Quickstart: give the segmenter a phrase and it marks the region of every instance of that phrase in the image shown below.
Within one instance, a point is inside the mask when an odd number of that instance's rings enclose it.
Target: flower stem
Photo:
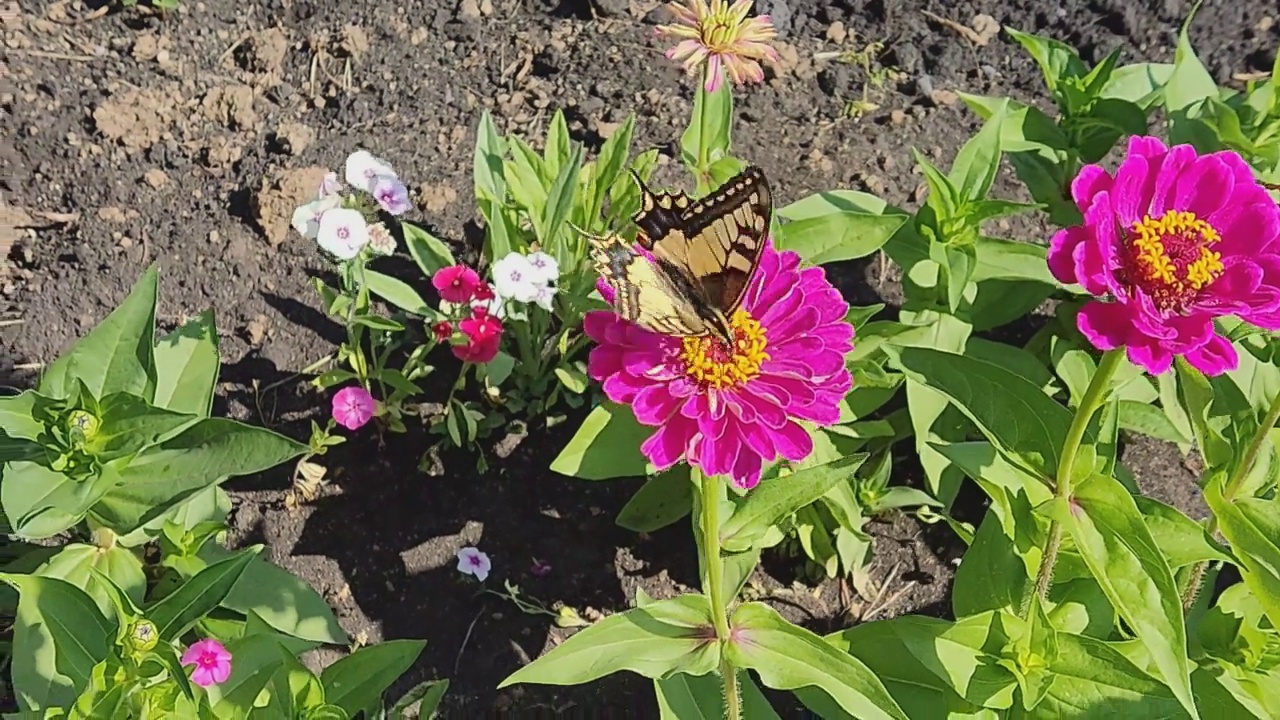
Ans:
[[[1277,394],[1247,447],[1241,461],[1235,468],[1224,484],[1223,497],[1226,502],[1232,502],[1252,469],[1270,432],[1280,420],[1280,394]],[[1200,591],[1209,560],[1198,562],[1193,568],[1186,589],[1183,595],[1183,610],[1189,610],[1194,603]],[[1218,523],[1216,515],[1211,515],[1207,523],[1206,530],[1211,537],[1217,535]]]
[[[703,474],[698,468],[690,466],[691,477],[698,483],[701,497],[701,519],[702,547],[705,584],[703,589],[710,602],[713,623],[721,651],[720,673],[722,677],[726,720],[737,720],[741,717],[737,682],[736,669],[726,656],[725,647],[730,641],[730,632],[723,583],[723,568],[720,555],[719,528],[719,501],[721,480],[719,476]]]
[[[1070,501],[1072,493],[1072,478],[1080,448],[1090,421],[1106,401],[1111,382],[1123,359],[1124,349],[1118,348],[1104,353],[1094,374],[1077,408],[1060,453],[1055,479],[1055,498]],[[1050,522],[1048,537],[1033,586],[1023,599],[1021,615],[1025,618],[1030,611],[1032,592],[1043,600],[1047,597],[1063,536],[1063,529],[1060,522],[1053,518]]]

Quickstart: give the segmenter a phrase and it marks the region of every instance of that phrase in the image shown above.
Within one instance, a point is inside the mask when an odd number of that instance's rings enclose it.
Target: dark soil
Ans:
[[[336,169],[358,147],[387,158],[418,192],[414,219],[462,248],[474,215],[471,173],[475,125],[483,108],[491,110],[501,129],[540,138],[555,107],[565,108],[574,136],[595,148],[614,123],[635,112],[639,148],[659,147],[670,164],[692,103],[691,82],[663,59],[652,29],[665,15],[649,0],[537,0],[410,0],[375,2],[188,0],[166,18],[135,8],[99,13],[77,2],[0,2],[5,42],[0,49],[0,193],[44,227],[22,232],[0,280],[0,310],[23,323],[0,328],[4,360],[0,381],[19,385],[113,309],[150,262],[163,264],[160,322],[168,327],[211,306],[217,311],[225,365],[218,411],[305,439],[308,418],[324,416],[329,399],[292,375],[332,351],[340,330],[321,315],[309,279],[329,272],[317,248],[287,229],[299,170],[316,165]],[[231,484],[235,543],[266,542],[272,560],[303,576],[331,601],[345,630],[362,641],[424,637],[430,644],[399,690],[428,677],[449,677],[446,716],[483,716],[503,707],[519,714],[655,716],[650,682],[624,674],[582,687],[493,689],[502,678],[564,637],[547,622],[493,596],[481,596],[454,571],[454,552],[477,543],[494,558],[493,587],[508,578],[530,596],[610,612],[628,608],[638,586],[661,598],[695,586],[697,570],[687,521],[644,538],[617,527],[613,518],[641,481],[586,482],[558,476],[545,468],[576,425],[533,436],[483,475],[465,455],[446,456],[443,476],[426,476],[416,469],[427,438],[418,430],[380,442],[368,431],[324,459],[336,476],[326,495],[297,509],[285,506],[288,470]],[[781,205],[829,187],[869,190],[902,207],[915,208],[923,185],[909,155],[913,146],[944,167],[978,123],[949,90],[1042,101],[1042,76],[1025,52],[1001,34],[979,47],[923,14],[923,10],[967,25],[980,12],[1015,28],[1073,43],[1090,63],[1120,45],[1124,61],[1169,61],[1189,0],[1065,0],[1061,5],[1027,0],[773,0],[760,2],[782,30],[783,61],[765,85],[741,93],[734,149],[769,173]],[[911,612],[946,615],[953,564],[964,548],[950,531],[901,514],[874,523],[876,581],[897,568],[889,595],[909,585],[881,617]],[[1191,33],[1194,46],[1220,83],[1237,73],[1270,69],[1280,35],[1264,3],[1207,0]],[[761,586],[778,589],[779,610],[821,632],[848,622],[838,583],[791,591],[796,567],[772,561]],[[1176,449],[1141,441],[1125,458],[1152,493],[1188,509],[1199,503]],[[861,69],[812,60],[813,52],[862,47],[871,40],[886,43],[878,62],[902,75],[866,92],[878,108],[858,120],[841,117],[847,101],[860,98],[866,79]],[[873,261],[829,268],[852,303],[901,302],[900,286]],[[534,557],[554,566],[543,579],[529,572]],[[996,192],[1015,197],[1011,174],[1005,172]],[[659,184],[679,178],[673,167],[660,169]]]

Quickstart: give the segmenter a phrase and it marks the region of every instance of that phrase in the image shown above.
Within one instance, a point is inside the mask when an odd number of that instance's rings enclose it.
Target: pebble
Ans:
[[[929,75],[925,73],[920,73],[916,79],[916,87],[919,94],[926,97],[932,96],[934,89],[933,81]]]
[[[998,73],[997,69],[993,66],[989,64],[982,64],[981,69],[982,73],[989,79],[995,78]]]

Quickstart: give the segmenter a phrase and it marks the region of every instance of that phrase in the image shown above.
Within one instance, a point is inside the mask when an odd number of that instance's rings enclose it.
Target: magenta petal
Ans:
[[[1215,376],[1237,368],[1239,363],[1238,353],[1234,346],[1226,339],[1215,334],[1202,346],[1185,354],[1187,362],[1206,375]]]
[[[1132,325],[1119,303],[1088,302],[1077,315],[1077,327],[1094,346],[1100,350],[1110,350],[1125,344],[1132,329]]]
[[[1152,375],[1159,375],[1169,370],[1172,364],[1172,354],[1159,345],[1153,343],[1142,345],[1130,345],[1127,349],[1127,355],[1131,362],[1145,370]]]

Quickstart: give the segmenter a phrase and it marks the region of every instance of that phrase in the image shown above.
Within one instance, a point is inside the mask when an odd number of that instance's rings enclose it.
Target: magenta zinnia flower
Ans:
[[[1086,165],[1072,183],[1072,194],[1084,218],[1083,225],[1065,229],[1054,235],[1047,258],[1051,271],[1061,282],[1078,283],[1097,298],[1084,306],[1077,317],[1078,328],[1093,345],[1102,350],[1125,347],[1130,360],[1154,375],[1166,372],[1177,355],[1207,375],[1216,375],[1236,367],[1239,359],[1231,342],[1215,332],[1214,318],[1229,314],[1269,330],[1280,329],[1280,210],[1237,153],[1225,151],[1199,156],[1190,144],[1168,148],[1155,137],[1131,137],[1126,157],[1113,177],[1096,165]]]
[[[183,654],[180,659],[181,666],[195,665],[190,679],[199,686],[206,687],[223,683],[229,678],[232,670],[232,655],[221,643],[214,639],[205,639],[192,644]]]
[[[780,457],[799,462],[812,452],[812,439],[800,420],[831,426],[839,419],[838,405],[853,385],[844,361],[853,346],[853,328],[844,320],[849,307],[819,267],[801,268],[799,256],[792,251],[777,252],[770,243],[765,249],[760,265],[739,309],[730,320],[738,339],[732,348],[713,338],[676,338],[641,329],[610,311],[589,311],[584,320],[585,333],[598,344],[590,353],[588,370],[614,402],[630,404],[638,422],[658,429],[640,448],[653,464],[663,470],[683,459],[709,474],[729,476],[737,487],[752,488],[759,482],[764,463]],[[601,290],[609,300],[612,290],[601,282]]]

